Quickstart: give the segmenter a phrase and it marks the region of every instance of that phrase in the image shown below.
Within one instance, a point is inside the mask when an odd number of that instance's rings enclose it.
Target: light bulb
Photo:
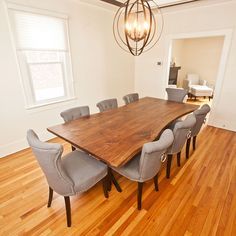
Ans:
[[[132,28],[131,24],[128,22],[126,22],[125,27],[128,32],[130,32]]]
[[[146,31],[148,31],[150,27],[149,23],[146,21],[145,21],[143,25],[144,25],[145,32]]]
[[[141,28],[141,25],[139,23],[137,26],[137,30],[140,34],[142,30]]]
[[[133,27],[136,31],[137,27],[137,21],[135,19],[133,23]]]

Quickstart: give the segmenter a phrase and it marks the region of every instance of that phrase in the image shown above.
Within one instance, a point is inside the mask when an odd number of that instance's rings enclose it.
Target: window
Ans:
[[[47,15],[37,12],[37,10],[32,9],[32,11],[9,6],[9,15],[16,47],[17,55],[21,74],[27,107],[33,107],[37,106],[65,100],[72,98],[74,95],[72,73],[69,48],[68,37],[67,19],[62,17]]]

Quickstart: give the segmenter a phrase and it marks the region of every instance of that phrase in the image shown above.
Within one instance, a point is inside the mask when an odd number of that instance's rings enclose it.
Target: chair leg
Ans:
[[[154,175],[154,179],[155,191],[159,191],[158,182],[158,173],[155,177]]]
[[[138,182],[138,191],[137,196],[138,206],[138,210],[141,210],[142,206],[142,195],[143,183],[142,182]]]
[[[71,146],[72,151],[75,151],[77,149],[73,146]]]
[[[167,157],[167,163],[166,174],[166,178],[170,178],[170,176],[171,164],[173,155],[172,154],[168,154]]]
[[[197,136],[196,136],[194,137],[193,138],[193,150],[197,149],[196,148],[196,140]]]
[[[49,192],[48,205],[47,206],[48,208],[52,206],[51,205],[53,197],[53,189],[52,191],[51,187],[49,187]]]
[[[189,157],[189,151],[191,142],[191,138],[189,138],[188,140],[187,138],[186,149],[186,159],[190,158]]]
[[[105,198],[109,198],[108,187],[108,183],[109,179],[108,181],[108,175],[106,176],[102,179],[103,186],[103,190]]]
[[[181,159],[181,152],[180,152],[178,153],[177,154],[177,164],[179,168],[181,165],[180,161]]]
[[[70,197],[68,196],[66,196],[64,197],[66,210],[67,222],[67,226],[70,227],[71,227],[71,210],[70,201]]]

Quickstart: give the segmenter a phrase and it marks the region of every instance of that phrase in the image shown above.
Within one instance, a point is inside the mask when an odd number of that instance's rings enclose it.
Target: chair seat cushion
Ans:
[[[141,154],[137,154],[133,159],[123,166],[121,167],[112,167],[115,171],[129,179],[134,181],[138,181],[140,180],[139,167],[140,158]]]
[[[81,151],[76,150],[64,156],[62,160],[62,165],[64,169],[68,175],[74,183],[74,189],[76,193],[79,192],[83,192],[87,190],[93,186],[107,175],[107,165],[106,165],[92,157],[86,153]]]

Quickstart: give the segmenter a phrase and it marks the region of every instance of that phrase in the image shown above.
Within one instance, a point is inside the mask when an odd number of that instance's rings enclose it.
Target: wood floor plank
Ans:
[[[72,228],[66,228],[66,217],[63,197],[55,193],[51,208],[47,208],[48,188],[46,180],[30,149],[23,150],[0,160],[0,235],[8,236],[17,235],[118,235],[161,235],[188,236],[209,235],[232,236],[236,235],[236,133],[208,126],[203,129],[197,139],[197,150],[190,149],[191,156],[186,162],[183,150],[181,161],[181,167],[176,167],[176,157],[174,157],[170,180],[165,178],[165,166],[164,164],[159,177],[159,192],[154,191],[153,181],[145,182],[143,193],[143,207],[141,211],[137,211],[137,184],[115,173],[116,177],[122,188],[122,193],[117,192],[113,185],[108,199],[104,199],[101,182],[85,193],[71,197],[72,223]],[[70,152],[72,146],[57,137],[49,142],[60,142],[64,147],[64,153]]]

